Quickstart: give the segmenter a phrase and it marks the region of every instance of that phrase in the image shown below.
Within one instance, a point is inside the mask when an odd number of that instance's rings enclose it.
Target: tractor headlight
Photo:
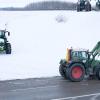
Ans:
[[[86,63],[86,60],[83,60],[83,63]]]

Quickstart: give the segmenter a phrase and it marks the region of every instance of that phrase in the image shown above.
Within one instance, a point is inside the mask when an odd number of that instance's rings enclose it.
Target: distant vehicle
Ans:
[[[89,0],[78,0],[77,5],[77,9],[78,13],[80,11],[86,10],[84,11],[91,11],[91,5]]]
[[[100,11],[100,0],[97,0],[96,3],[97,10],[98,8]]]
[[[66,59],[62,59],[60,62],[59,71],[62,77],[66,78],[64,79],[69,79],[70,81],[77,82],[82,81],[84,78],[84,76],[93,77],[91,76],[98,78],[100,81],[100,43],[99,41],[90,53],[88,50],[80,49],[81,50],[77,49],[70,48],[72,49],[67,49],[67,52]]]
[[[5,34],[8,33],[8,36],[10,36],[10,32],[9,32],[5,30],[0,30],[0,52],[4,52],[5,50],[6,54],[11,54],[11,45],[7,40],[7,38]]]

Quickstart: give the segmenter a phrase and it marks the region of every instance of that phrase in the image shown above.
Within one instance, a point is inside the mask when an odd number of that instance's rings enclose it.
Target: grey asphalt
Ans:
[[[26,79],[22,80],[0,81],[0,100],[100,100],[100,81],[98,80],[85,80],[81,82],[71,82],[67,80],[64,80],[62,77],[58,76],[57,77],[45,78]]]

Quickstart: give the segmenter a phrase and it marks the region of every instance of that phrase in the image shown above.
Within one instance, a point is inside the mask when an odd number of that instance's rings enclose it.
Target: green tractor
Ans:
[[[0,30],[0,52],[6,52],[6,54],[11,54],[11,45],[7,40],[6,34],[7,32],[9,37],[10,36],[10,32],[9,32],[5,30]]]
[[[83,80],[85,76],[89,78],[92,77],[94,77],[100,79],[100,42],[98,42],[96,46],[95,46],[91,52],[88,51],[90,50],[79,49],[75,50],[77,49],[67,49],[66,59],[62,59],[60,62],[59,70],[60,74],[63,78],[68,79],[71,81],[76,82],[82,81]]]
[[[86,11],[91,11],[91,5],[89,0],[78,0],[77,5],[77,12],[85,10]]]

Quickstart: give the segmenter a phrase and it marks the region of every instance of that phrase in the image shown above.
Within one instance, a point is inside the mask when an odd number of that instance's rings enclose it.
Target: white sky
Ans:
[[[51,1],[49,0],[0,0],[0,7],[22,7],[32,2],[45,1]],[[51,0],[54,1],[73,1],[73,2],[78,0]]]
[[[22,7],[29,3],[30,3],[34,0],[0,0],[0,7],[12,7],[10,6],[17,7]]]

